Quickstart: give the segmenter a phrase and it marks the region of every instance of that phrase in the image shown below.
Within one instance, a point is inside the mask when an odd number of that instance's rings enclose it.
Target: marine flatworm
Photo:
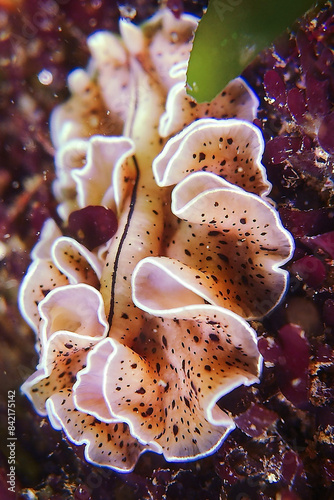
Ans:
[[[216,404],[222,396],[242,384],[248,385],[258,382],[262,364],[255,332],[245,320],[264,316],[279,302],[286,288],[287,274],[281,267],[291,256],[293,244],[268,196],[271,188],[262,165],[263,137],[253,124],[258,104],[256,96],[241,78],[232,81],[211,103],[197,104],[185,93],[185,72],[197,19],[184,14],[178,20],[167,10],[162,10],[140,28],[121,19],[120,36],[99,31],[87,40],[92,56],[87,70],[77,69],[69,76],[70,100],[53,111],[50,133],[55,147],[56,178],[54,187],[64,228],[58,228],[53,220],[48,220],[32,253],[32,262],[22,283],[19,300],[22,313],[35,332],[39,362],[35,373],[21,387],[40,415],[47,415],[54,428],[63,430],[71,442],[86,445],[85,454],[88,461],[124,472],[132,470],[142,452],[151,451],[163,454],[167,461],[194,460],[214,452],[234,426],[232,417]],[[80,220],[89,212],[82,231],[96,233],[96,205],[112,211],[118,217],[114,235],[99,233],[98,243],[84,247],[85,234],[80,235]],[[66,228],[70,213],[86,209],[76,219],[77,241],[69,236]]]

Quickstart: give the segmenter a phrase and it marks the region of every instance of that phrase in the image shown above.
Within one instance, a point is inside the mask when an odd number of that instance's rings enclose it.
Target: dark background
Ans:
[[[261,105],[256,123],[263,131],[267,143],[264,162],[273,186],[272,197],[275,201],[283,222],[296,239],[296,251],[293,262],[288,265],[291,275],[289,291],[281,305],[268,317],[252,324],[260,336],[259,346],[266,362],[261,384],[252,388],[240,388],[225,398],[221,404],[236,416],[237,427],[214,456],[194,463],[168,464],[158,455],[144,453],[133,473],[124,475],[88,465],[83,459],[83,449],[70,446],[45,420],[37,416],[26,399],[20,395],[20,385],[34,371],[37,359],[32,332],[21,318],[17,306],[18,287],[29,263],[29,252],[35,243],[44,220],[50,216],[57,218],[51,187],[53,176],[53,149],[49,138],[48,121],[51,110],[67,98],[66,77],[70,69],[87,64],[86,36],[98,29],[117,30],[119,10],[115,1],[49,0],[0,0],[0,358],[0,499],[14,498],[7,492],[7,395],[9,390],[16,390],[16,481],[18,498],[95,500],[102,499],[270,499],[279,494],[283,500],[334,498],[333,330],[334,326],[333,262],[334,256],[333,164],[334,142],[318,135],[320,123],[329,123],[334,129],[333,106],[334,84],[333,68],[334,14],[332,1],[325,8],[300,22],[292,35],[285,34],[244,71],[244,76],[261,98]],[[126,4],[130,15],[135,14],[134,22],[140,22],[153,14],[158,6],[157,2],[137,0]],[[201,15],[205,2],[175,1],[167,4],[178,16],[182,10]],[[45,69],[53,74],[51,85],[42,85],[37,76]],[[299,391],[288,391],[294,377],[300,377],[303,383]],[[298,106],[295,91],[301,95]]]

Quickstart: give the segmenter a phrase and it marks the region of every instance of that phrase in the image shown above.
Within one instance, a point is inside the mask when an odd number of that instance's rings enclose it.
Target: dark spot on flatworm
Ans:
[[[121,317],[124,319],[128,319],[129,318],[127,314],[126,313],[122,313]]]
[[[145,343],[146,341],[146,334],[145,336],[144,332],[140,332],[140,335],[139,336],[142,343]]]
[[[199,155],[199,162],[200,162],[204,160],[205,160],[206,156],[203,152],[200,152]]]
[[[146,392],[146,390],[142,387],[134,392],[138,393],[136,394],[145,394]]]
[[[206,371],[211,371],[211,367],[209,365],[205,365],[204,368]]]
[[[174,424],[173,427],[173,434],[176,436],[177,435],[179,430],[178,426]]]
[[[229,259],[226,255],[219,253],[216,255],[223,261],[228,263],[229,261]]]
[[[245,223],[246,225],[246,219],[245,218],[241,218],[240,221],[240,223],[244,225]]]

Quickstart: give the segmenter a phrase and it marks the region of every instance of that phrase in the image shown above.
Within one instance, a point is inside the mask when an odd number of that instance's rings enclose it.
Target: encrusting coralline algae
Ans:
[[[103,207],[117,216],[117,225],[96,245],[84,246],[85,234],[78,233],[80,242],[63,234],[52,219],[45,223],[40,240],[32,252],[32,262],[22,283],[19,300],[22,314],[36,333],[36,348],[40,357],[36,371],[21,387],[39,414],[48,416],[54,428],[63,430],[71,442],[86,445],[85,454],[88,461],[125,472],[133,469],[141,453],[148,451],[161,452],[168,461],[194,460],[214,452],[235,425],[231,416],[216,404],[221,397],[242,384],[249,385],[258,382],[263,361],[257,348],[256,333],[245,320],[262,317],[276,306],[287,288],[287,273],[280,268],[292,257],[293,240],[281,224],[278,214],[268,197],[271,187],[262,164],[263,138],[258,128],[252,124],[258,105],[257,97],[241,78],[232,81],[211,103],[197,104],[185,93],[185,72],[197,20],[188,14],[176,19],[168,10],[162,10],[140,28],[124,20],[120,22],[120,37],[107,32],[97,32],[87,41],[92,54],[87,70],[77,70],[69,76],[70,100],[56,109],[52,116],[51,133],[55,149],[56,178],[54,188],[65,229],[73,213]]]

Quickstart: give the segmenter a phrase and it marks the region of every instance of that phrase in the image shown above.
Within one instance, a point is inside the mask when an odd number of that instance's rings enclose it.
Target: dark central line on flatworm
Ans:
[[[139,167],[135,156],[132,156],[134,163],[136,171],[136,178],[133,189],[127,221],[125,225],[123,233],[121,237],[119,247],[118,247],[115,259],[113,273],[112,277],[111,294],[109,315],[108,318],[108,322],[111,328],[114,313],[115,297],[116,275],[117,277],[118,264],[121,252],[130,226],[131,220],[133,214],[136,201],[138,184],[140,175],[139,171]]]

